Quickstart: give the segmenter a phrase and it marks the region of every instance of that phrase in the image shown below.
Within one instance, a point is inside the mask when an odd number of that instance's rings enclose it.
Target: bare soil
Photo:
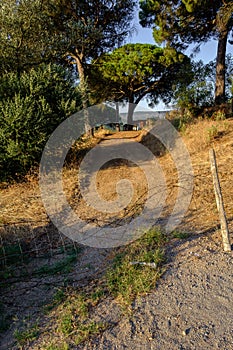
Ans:
[[[169,261],[167,267],[167,271],[159,282],[155,290],[150,294],[136,301],[133,307],[133,313],[131,317],[126,317],[110,329],[106,331],[100,336],[77,348],[78,349],[184,349],[233,349],[232,298],[232,255],[222,253],[214,235],[206,235],[199,237],[194,237],[183,243],[174,242],[170,247]],[[110,319],[114,325],[115,308],[107,306],[100,308],[100,316],[104,314],[105,319]]]
[[[177,230],[181,232],[189,233],[189,237],[185,239],[172,238],[166,246],[167,261],[165,273],[151,293],[133,302],[131,315],[120,317],[120,309],[116,301],[109,298],[101,302],[93,312],[93,319],[105,321],[112,325],[100,335],[76,347],[76,349],[183,349],[187,350],[202,349],[233,349],[233,294],[232,273],[233,253],[223,253],[220,229],[214,195],[208,155],[209,149],[213,147],[216,152],[219,172],[226,212],[229,224],[231,243],[233,238],[233,158],[233,121],[202,121],[189,126],[182,137],[189,151],[194,171],[194,191],[188,212]],[[24,266],[27,271],[26,278],[21,274],[2,281],[0,286],[1,302],[10,322],[10,327],[0,335],[0,349],[21,349],[15,342],[14,333],[15,329],[21,329],[24,325],[38,322],[40,329],[46,328],[49,320],[43,308],[50,303],[58,288],[65,286],[79,288],[96,283],[111,263],[114,253],[113,249],[98,249],[87,247],[79,247],[76,260],[69,271],[44,275],[31,273],[42,266],[62,261],[67,255],[63,252],[46,258],[34,260]],[[54,241],[58,240],[59,234],[49,223],[41,202],[37,180],[33,178],[26,183],[14,185],[1,190],[1,221],[4,225],[1,234],[5,241],[13,235],[10,223],[16,227],[17,222],[34,221],[28,240],[40,233],[40,246],[48,244],[47,237],[52,231]],[[124,162],[120,161],[102,169],[98,181],[98,187],[106,201],[116,198],[116,190],[112,180],[127,176],[136,189],[133,199],[126,211],[119,213],[118,220],[128,220],[134,216],[143,205],[146,188],[144,173]],[[76,169],[69,169],[64,175],[64,185],[68,200],[75,210],[82,214],[85,219],[93,220],[98,224],[109,222],[115,218],[88,209],[80,196],[76,176]],[[172,209],[177,192],[177,171],[168,151],[157,156],[165,174],[168,192],[165,209],[159,223],[163,224]],[[38,339],[23,346],[22,349],[46,349],[46,335],[42,332]],[[108,143],[111,138],[126,137],[132,142],[142,140],[142,134],[126,132],[111,136],[101,142]],[[147,145],[148,139],[144,138],[143,142]]]

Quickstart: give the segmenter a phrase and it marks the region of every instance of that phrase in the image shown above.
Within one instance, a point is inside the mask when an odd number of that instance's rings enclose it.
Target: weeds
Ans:
[[[216,138],[218,135],[219,131],[217,126],[216,125],[212,125],[210,128],[209,127],[207,131],[208,135],[208,140],[209,142]]]
[[[23,331],[17,330],[14,333],[14,337],[16,338],[18,345],[22,346],[26,344],[30,341],[32,341],[36,339],[39,333],[39,329],[37,324],[36,324],[31,327],[24,330]]]
[[[75,338],[75,344],[77,345],[81,343],[85,340],[89,338],[89,337],[99,333],[107,328],[109,326],[106,324],[101,322],[97,323],[93,321],[89,322],[91,323],[80,325],[77,336]]]
[[[186,239],[190,237],[190,233],[186,232],[183,232],[177,231],[176,230],[172,232],[172,237],[175,238],[182,239]]]
[[[0,332],[6,331],[9,327],[11,322],[10,323],[10,319],[9,316],[6,315],[4,311],[4,307],[1,301],[0,304]]]
[[[221,121],[226,119],[226,115],[224,111],[218,110],[213,116],[216,121]]]
[[[163,272],[162,268],[162,264],[165,260],[165,256],[163,248],[166,238],[162,232],[154,228],[147,232],[144,236],[129,246],[120,254],[116,256],[114,266],[107,272],[107,285],[110,293],[120,301],[122,305],[128,306],[137,295],[147,293],[155,286],[156,282]],[[155,269],[150,266],[138,264],[131,264],[136,261],[137,262],[154,263]]]
[[[4,247],[4,251],[0,249],[0,258],[3,251],[2,264],[4,261],[4,268],[0,273],[0,278],[5,281],[12,277],[16,275],[21,278],[27,276],[28,276],[28,272],[25,266],[26,263],[30,263],[31,259],[29,254],[24,253],[16,243],[11,246]],[[46,264],[35,270],[30,273],[34,276],[39,275],[43,275],[66,274],[73,270],[73,266],[76,261],[81,248],[75,249],[71,248],[63,253],[64,255],[63,259],[53,264]],[[16,273],[16,266],[18,270]]]
[[[95,291],[92,293],[91,294],[91,299],[94,305],[98,303],[100,299],[104,297],[105,293],[104,289],[103,289],[99,287],[97,287]]]
[[[225,135],[229,132],[229,124],[225,121],[223,122],[219,122],[216,124],[212,124],[207,130],[207,141],[210,142],[214,140],[224,136]]]
[[[11,265],[23,260],[23,254],[22,249],[19,244],[9,244],[4,246],[0,246],[0,260],[1,264],[6,265],[4,264]]]
[[[64,301],[66,297],[65,295],[65,291],[63,289],[59,288],[56,293],[55,293],[53,297],[53,301],[49,304],[44,307],[44,311],[46,315],[49,312]]]
[[[69,350],[69,345],[65,342],[61,343],[63,344],[57,345],[56,343],[56,345],[52,343],[49,344],[51,345],[46,346],[46,348],[44,349],[49,350]]]
[[[160,230],[153,228],[146,233],[139,239],[131,244],[120,249],[120,251],[115,257],[113,266],[107,272],[103,277],[100,284],[94,287],[87,286],[86,291],[81,293],[74,290],[58,290],[50,307],[57,307],[53,311],[55,324],[53,324],[54,331],[53,332],[58,341],[65,338],[68,343],[61,343],[58,347],[58,342],[54,343],[54,337],[50,341],[50,345],[45,349],[64,349],[69,348],[69,344],[72,346],[79,344],[91,337],[102,332],[109,327],[108,323],[96,321],[93,317],[93,311],[97,304],[107,296],[111,298],[116,298],[121,305],[123,311],[129,310],[133,299],[142,294],[150,292],[155,286],[157,280],[163,272],[162,264],[165,260],[164,245],[167,240],[165,236]],[[145,265],[133,264],[135,262],[145,262]]]
[[[68,256],[64,259],[52,265],[48,265],[48,264],[45,265],[36,270],[33,274],[38,275],[42,275],[46,274],[47,275],[51,275],[63,273],[68,273],[72,270],[73,266],[73,263],[76,262],[77,258],[77,255],[75,254],[71,254],[73,255]]]
[[[179,112],[173,113],[173,115],[171,121],[173,125],[177,130],[183,134],[184,134],[188,126],[189,125],[194,122],[194,117],[190,114],[191,113],[187,111],[182,114],[183,113]]]
[[[91,295],[87,294],[75,292],[71,294],[67,293],[66,298],[63,303],[58,306],[57,312],[58,316],[56,322],[56,328],[55,333],[63,338],[64,337],[69,338],[70,342],[77,345],[92,336],[99,333],[108,327],[108,324],[102,322],[98,322],[91,320],[90,315],[90,311],[93,306],[95,306],[98,301],[103,295],[102,290],[97,289]],[[53,349],[52,344],[51,343],[51,347],[47,347]]]

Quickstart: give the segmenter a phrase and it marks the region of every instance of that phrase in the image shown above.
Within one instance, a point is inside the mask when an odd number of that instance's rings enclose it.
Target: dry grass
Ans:
[[[202,120],[188,126],[185,133],[182,137],[189,151],[192,161],[195,177],[195,184],[193,196],[189,211],[186,218],[185,226],[198,231],[212,227],[217,224],[218,220],[216,209],[209,163],[209,157],[208,153],[210,148],[215,147],[219,172],[227,214],[230,219],[233,215],[232,209],[233,205],[232,200],[233,196],[233,192],[231,184],[233,179],[232,161],[233,139],[233,120],[217,121]],[[26,181],[22,183],[15,183],[5,188],[0,188],[0,206],[1,210],[0,215],[0,224],[8,224],[24,222],[31,222],[40,225],[40,222],[49,222],[40,197],[40,193],[37,175],[27,177]],[[135,167],[128,168],[127,163],[122,162],[114,166],[103,168],[98,176],[98,187],[102,192],[102,196],[107,200],[116,198],[116,189],[115,184],[117,180],[123,177],[127,177],[134,184],[135,190],[133,200],[128,208],[127,212],[130,217],[134,206],[139,204],[142,205],[144,201],[144,196],[147,189],[143,180],[144,176],[141,171]],[[87,209],[80,196],[77,178],[77,169],[73,167],[69,167],[64,170],[64,185],[67,196],[70,202],[83,218],[91,218],[96,215],[97,221],[105,220],[109,219],[100,215],[98,220],[98,213],[94,210]],[[167,202],[169,208],[172,204],[177,192],[176,183],[177,177],[176,168],[168,152],[158,158],[165,175],[168,191]],[[106,136],[102,134],[88,145],[88,148],[100,141],[100,138]],[[120,216],[122,218],[126,214],[121,211]],[[137,136],[139,132],[134,132],[133,138]],[[112,171],[114,171],[114,175],[110,176]]]
[[[47,221],[47,216],[44,209],[40,196],[40,192],[38,184],[38,176],[28,177],[26,182],[18,183],[13,183],[8,187],[0,190],[0,194],[1,198],[0,205],[1,210],[0,215],[0,224],[8,224],[28,222],[40,222]]]
[[[134,189],[133,197],[129,205],[122,210],[118,212],[117,217],[115,213],[106,213],[100,212],[94,208],[87,205],[80,193],[77,172],[72,169],[64,172],[64,188],[68,201],[73,209],[79,216],[81,219],[89,221],[94,221],[97,225],[106,224],[106,223],[115,225],[117,221],[121,221],[131,217],[140,212],[146,197],[147,191],[146,179],[142,170],[134,166],[128,166],[127,162],[116,160],[115,161],[109,162],[108,165],[100,170],[97,175],[97,190],[100,197],[107,201],[113,201],[117,199],[116,185],[118,181],[124,178],[130,181]]]
[[[184,225],[193,231],[201,231],[215,227],[218,223],[218,218],[212,182],[212,176],[210,171],[209,152],[211,148],[215,149],[220,180],[222,189],[226,212],[228,219],[232,221],[233,207],[233,190],[231,184],[233,180],[233,172],[232,168],[233,162],[233,120],[214,121],[204,120],[188,126],[183,139],[190,153],[194,172],[194,187],[193,198]]]
[[[0,224],[11,224],[27,222],[37,223],[43,222],[47,222],[48,220],[43,204],[41,200],[38,180],[38,169],[36,169],[33,174],[26,176],[24,182],[18,183],[16,182],[9,185],[5,183],[0,186]],[[82,140],[72,151],[73,153],[84,150],[80,155],[79,159],[75,159],[74,167],[80,162],[86,150],[90,149],[96,145],[106,134],[106,132],[102,130],[96,134],[96,137],[90,140],[86,139]],[[76,180],[73,176],[76,168],[67,166],[64,171],[64,178],[69,178],[71,182]]]

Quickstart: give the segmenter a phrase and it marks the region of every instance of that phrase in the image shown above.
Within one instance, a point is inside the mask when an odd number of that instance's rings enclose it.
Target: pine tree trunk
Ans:
[[[215,94],[215,104],[219,105],[224,102],[225,102],[225,61],[226,51],[227,41],[228,31],[226,30],[222,30],[219,35],[216,65],[216,73]]]
[[[84,115],[85,131],[89,136],[94,136],[94,129],[90,126],[89,115],[88,109],[89,103],[87,88],[85,78],[85,74],[83,65],[80,59],[77,56],[76,61],[77,69],[79,77],[79,86],[81,94],[82,104],[82,106],[84,111]]]
[[[115,101],[116,111],[116,122],[119,123],[119,118],[120,120],[119,115],[119,102],[117,101]]]
[[[133,124],[133,116],[135,108],[136,108],[136,104],[132,103],[134,102],[129,102],[132,100],[129,99],[128,111],[127,120],[127,124]]]

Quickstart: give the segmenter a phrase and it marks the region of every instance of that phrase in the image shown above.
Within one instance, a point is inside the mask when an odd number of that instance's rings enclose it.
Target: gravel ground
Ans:
[[[112,319],[113,327],[106,331],[99,337],[76,349],[162,349],[167,350],[222,349],[226,350],[233,349],[233,319],[232,315],[233,303],[232,265],[233,253],[223,253],[218,232],[207,235],[194,237],[185,241],[174,240],[168,248],[169,259],[166,271],[156,288],[152,293],[135,302],[131,318],[126,317],[114,326],[117,319],[117,307],[111,307],[107,305],[100,307],[100,314],[107,314],[106,318]]]

